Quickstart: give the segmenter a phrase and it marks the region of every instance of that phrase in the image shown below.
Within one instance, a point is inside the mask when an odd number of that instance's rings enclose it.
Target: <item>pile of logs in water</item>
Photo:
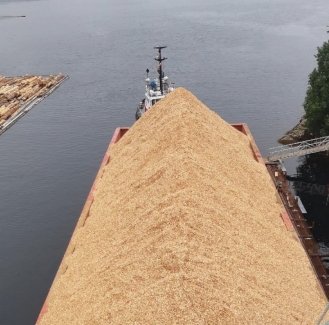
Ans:
[[[0,77],[0,130],[6,122],[6,121],[14,117],[20,113],[22,108],[32,101],[38,99],[45,97],[52,90],[69,77],[67,77],[60,74],[56,76],[49,76],[45,77],[28,75],[19,77]]]

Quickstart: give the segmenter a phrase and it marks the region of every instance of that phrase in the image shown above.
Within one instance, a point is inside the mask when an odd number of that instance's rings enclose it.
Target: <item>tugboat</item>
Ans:
[[[157,67],[158,77],[151,81],[149,77],[149,69],[146,70],[147,75],[146,82],[146,88],[145,97],[140,103],[137,108],[135,116],[136,121],[148,110],[160,100],[168,94],[174,90],[174,83],[169,83],[168,77],[164,73],[162,67],[162,61],[168,59],[161,56],[161,50],[168,46],[158,46],[153,48],[158,50],[157,57],[156,55],[155,59],[158,63]]]

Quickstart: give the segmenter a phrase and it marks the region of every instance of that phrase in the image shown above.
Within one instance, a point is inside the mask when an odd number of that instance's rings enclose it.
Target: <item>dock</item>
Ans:
[[[55,76],[35,76],[29,75],[14,77],[0,77],[0,136],[22,117],[26,114],[35,106],[54,91],[65,81],[70,77],[59,74]]]

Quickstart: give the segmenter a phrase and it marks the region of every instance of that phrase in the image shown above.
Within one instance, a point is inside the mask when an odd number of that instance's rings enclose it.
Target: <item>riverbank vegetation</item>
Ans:
[[[329,135],[329,40],[322,45],[323,46],[317,48],[318,51],[315,57],[317,61],[317,67],[309,74],[308,87],[303,105],[305,112],[305,114],[297,125],[277,141],[283,144],[287,144],[323,136]]]
[[[309,84],[303,106],[305,111],[306,123],[307,130],[313,137],[317,137],[329,135],[329,42],[325,42],[322,47],[318,47],[318,52],[315,56],[317,60],[318,66],[313,70],[309,76]]]

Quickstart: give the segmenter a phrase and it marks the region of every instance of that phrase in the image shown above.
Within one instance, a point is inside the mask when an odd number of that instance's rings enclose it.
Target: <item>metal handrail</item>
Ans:
[[[270,148],[269,151],[268,160],[272,161],[280,159],[303,155],[318,152],[329,150],[329,136],[325,136],[327,137],[323,137],[310,140],[303,141],[292,144],[287,145],[283,145],[276,147]]]

